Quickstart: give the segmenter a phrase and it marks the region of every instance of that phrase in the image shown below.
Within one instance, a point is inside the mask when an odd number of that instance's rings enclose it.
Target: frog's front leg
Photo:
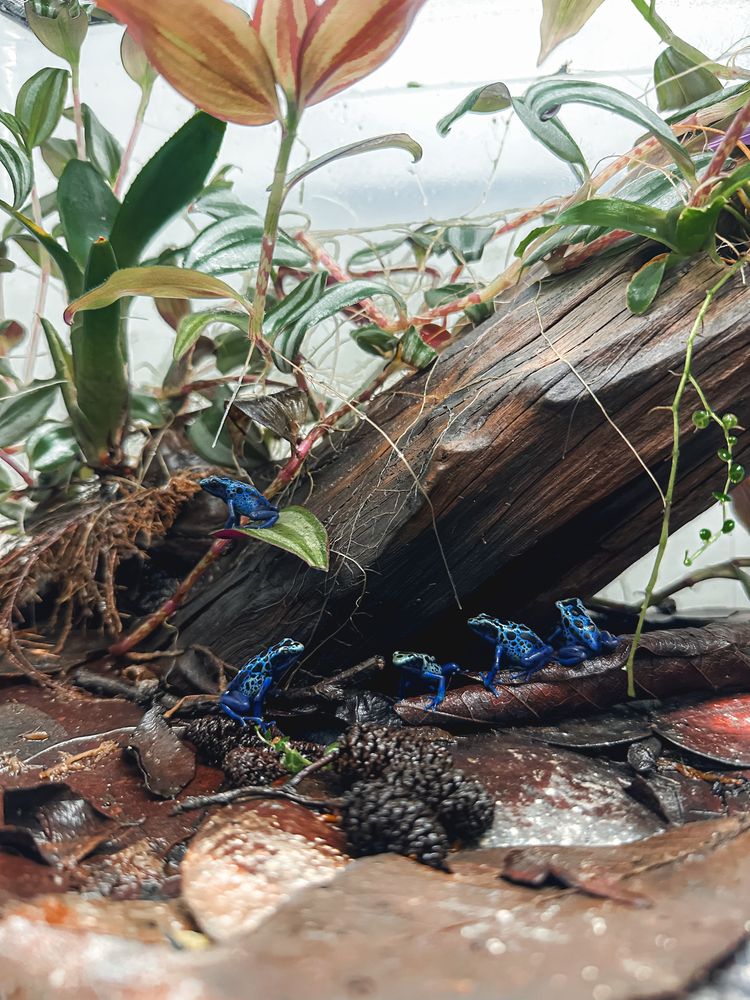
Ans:
[[[498,638],[495,647],[495,658],[493,666],[489,671],[480,675],[485,688],[493,694],[497,694],[497,687],[494,682],[496,675],[500,669],[505,651],[504,643]]]
[[[228,496],[226,500],[228,511],[228,516],[224,528],[227,529],[236,528],[239,524],[240,519],[235,509],[232,499]]]
[[[598,646],[597,653],[607,653],[612,652],[617,649],[620,643],[620,639],[606,630],[600,630],[598,637]]]
[[[263,679],[261,686],[253,702],[251,720],[257,724],[263,723],[263,704],[266,696],[274,680],[272,676],[268,676]]]
[[[438,684],[438,688],[436,693],[428,705],[427,710],[432,711],[438,708],[445,698],[446,694],[447,678],[444,676],[433,676],[432,679],[436,680]]]

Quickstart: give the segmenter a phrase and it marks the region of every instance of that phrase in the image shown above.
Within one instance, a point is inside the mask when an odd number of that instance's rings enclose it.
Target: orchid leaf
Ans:
[[[467,114],[491,114],[508,109],[511,105],[511,95],[506,85],[500,81],[478,87],[469,94],[448,114],[437,123],[437,132],[444,137],[449,133],[454,123]]]
[[[65,313],[65,319],[69,324],[75,315],[81,311],[106,307],[123,298],[140,295],[153,298],[197,299],[231,299],[237,302],[244,308],[249,308],[243,297],[230,286],[218,279],[198,272],[176,267],[154,266],[153,267],[127,268],[117,271],[99,286],[89,291],[69,305]]]
[[[632,276],[627,289],[627,304],[631,312],[637,315],[641,315],[648,311],[658,292],[670,257],[670,253],[662,253],[654,257],[645,264]]]
[[[333,150],[307,163],[289,175],[285,188],[286,194],[298,183],[315,171],[335,161],[369,152],[378,151],[385,149],[401,149],[411,154],[414,163],[422,159],[423,152],[422,147],[406,133],[394,133],[359,141]]]
[[[634,98],[611,87],[591,81],[556,76],[542,79],[531,85],[523,96],[524,105],[532,115],[541,121],[554,121],[557,107],[570,103],[581,103],[609,111],[636,123],[651,133],[671,155],[686,177],[692,179],[695,173],[691,157],[665,122],[645,105]]]
[[[147,163],[134,180],[124,198],[111,232],[111,243],[120,267],[130,267],[137,263],[153,237],[173,218],[183,211],[200,192],[217,156],[227,125],[200,111],[183,125]]]

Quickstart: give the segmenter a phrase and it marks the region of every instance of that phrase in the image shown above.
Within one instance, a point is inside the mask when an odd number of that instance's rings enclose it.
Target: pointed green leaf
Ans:
[[[99,171],[89,163],[76,159],[69,161],[60,179],[58,189],[58,199],[60,218],[69,252],[82,268],[86,265],[91,247],[99,239],[108,238],[115,218],[119,209],[119,203]]]
[[[0,139],[0,164],[5,170],[10,178],[13,191],[13,208],[17,208],[23,204],[30,194],[33,181],[33,176],[31,158],[25,150],[4,139]]]
[[[236,273],[256,267],[260,259],[263,236],[263,224],[253,215],[241,215],[220,220],[205,228],[188,248],[185,259],[185,267],[217,275]],[[277,240],[273,258],[275,264],[293,267],[303,267],[309,264],[309,256],[281,232]]]
[[[376,261],[380,266],[384,267],[388,256],[407,242],[406,237],[397,237],[397,238],[380,243],[367,246],[356,252],[350,257],[347,263],[347,270],[351,272],[355,268],[359,268]]]
[[[10,131],[19,146],[23,148],[28,148],[28,137],[26,129],[23,123],[14,115],[8,112],[0,111],[0,124]]]
[[[41,323],[57,379],[60,383],[61,392],[68,412],[72,417],[75,411],[75,399],[72,355],[62,340],[54,327],[46,318],[42,318]]]
[[[266,314],[264,321],[264,334],[271,341],[280,330],[293,324],[315,303],[319,300],[326,287],[329,276],[326,272],[318,272],[301,282]]]
[[[62,69],[45,68],[35,74],[23,84],[16,99],[15,114],[16,118],[23,123],[26,132],[28,148],[33,149],[49,139],[59,122],[67,93],[70,73]]]
[[[55,177],[59,178],[69,162],[77,157],[77,150],[75,140],[69,139],[63,139],[52,137],[44,142],[41,146],[41,154],[46,164]]]
[[[394,133],[359,141],[333,150],[305,164],[288,176],[285,190],[286,194],[298,183],[315,171],[335,161],[369,152],[378,151],[385,149],[402,149],[411,154],[414,163],[422,159],[423,152],[422,147],[406,133]]]
[[[543,14],[540,31],[540,49],[537,65],[541,64],[554,49],[565,40],[575,35],[585,24],[604,0],[543,0]]]
[[[155,266],[138,268],[125,268],[114,273],[105,281],[70,304],[65,313],[65,320],[70,324],[74,316],[81,311],[104,308],[123,298],[140,295],[153,298],[212,299],[232,299],[246,309],[250,308],[245,299],[230,286],[216,278],[197,272],[175,267]]]
[[[607,110],[636,123],[650,132],[671,155],[685,176],[692,179],[694,175],[694,168],[690,156],[669,127],[661,118],[636,99],[613,88],[593,81],[577,80],[566,76],[544,78],[531,85],[524,95],[523,100],[530,113],[540,120],[554,121],[555,109],[569,103],[581,103]]]
[[[681,109],[723,89],[721,83],[713,73],[688,58],[670,46],[656,58],[653,71],[659,111]]]
[[[0,448],[25,443],[29,434],[47,415],[53,404],[58,388],[57,382],[39,381],[0,400]]]
[[[256,529],[243,527],[231,529],[223,529],[214,533],[215,537],[238,539],[256,539],[291,552],[313,568],[327,571],[329,567],[328,537],[325,527],[308,509],[298,506],[291,506],[281,510],[278,522],[270,528]]]
[[[87,441],[82,443],[88,461],[93,465],[106,464],[108,456],[121,442],[127,413],[129,388],[126,350],[121,328],[120,302],[115,300],[99,308],[88,311],[76,321],[71,332],[73,368],[77,405],[85,423]],[[91,248],[85,275],[85,287],[96,290],[117,274],[117,265],[110,244],[105,240],[98,240]],[[93,174],[98,175],[89,165]]]
[[[210,311],[188,314],[181,319],[178,326],[173,352],[173,358],[178,361],[187,351],[191,349],[207,328],[216,324],[233,326],[244,333],[244,339],[246,351],[249,347],[248,332],[248,313],[219,309]]]
[[[669,213],[653,207],[615,198],[597,198],[572,206],[564,211],[558,218],[559,225],[580,224],[602,226],[609,230],[620,229],[655,240],[679,251],[676,241],[675,221]]]
[[[532,109],[525,98],[512,98],[512,106],[517,116],[532,135],[557,157],[570,165],[576,178],[581,181],[589,172],[583,153],[568,131],[556,117],[543,118]]]
[[[480,260],[486,246],[494,235],[495,227],[483,227],[471,225],[456,225],[446,229],[443,237],[444,241],[450,248],[457,263],[468,263]]]
[[[631,312],[637,315],[641,315],[648,311],[656,296],[662,281],[670,254],[662,253],[653,258],[645,264],[632,276],[627,289],[627,304]]]
[[[38,472],[47,472],[61,467],[81,457],[79,447],[72,429],[69,424],[44,424],[32,433],[27,442],[26,451],[31,468]]]
[[[492,114],[509,108],[511,104],[511,95],[506,85],[501,82],[496,82],[491,84],[482,86],[474,90],[458,104],[456,108],[440,120],[437,125],[437,130],[442,137],[446,136],[455,122],[468,113],[479,114]]]
[[[401,311],[405,311],[405,304],[401,296],[393,289],[385,285],[364,279],[356,279],[326,288],[315,303],[305,310],[303,314],[292,323],[286,324],[271,338],[274,348],[274,363],[280,371],[287,373],[292,371],[290,364],[299,353],[307,333],[318,323],[335,315],[343,309],[355,306],[364,299],[377,295],[386,295],[395,301]]]
[[[4,211],[14,219],[41,244],[50,255],[59,268],[64,280],[68,294],[71,298],[80,294],[83,277],[80,269],[71,255],[47,232],[42,228],[38,226],[29,218],[10,205],[0,200],[0,210]]]
[[[358,327],[350,331],[350,335],[360,349],[371,355],[389,359],[393,357],[400,341],[394,336],[387,333],[373,323],[363,327]]]
[[[175,133],[142,169],[128,190],[112,230],[111,240],[115,255],[121,267],[129,267],[135,264],[154,236],[173,218],[186,208],[201,191],[218,153],[227,125],[200,111]]]
[[[81,109],[84,131],[86,154],[89,160],[102,176],[111,184],[115,181],[120,165],[123,153],[122,147],[118,141],[99,120],[89,105],[83,103]],[[63,111],[66,118],[73,120],[74,112],[71,107]]]

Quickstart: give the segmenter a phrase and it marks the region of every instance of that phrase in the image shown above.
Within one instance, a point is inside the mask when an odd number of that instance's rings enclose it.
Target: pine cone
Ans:
[[[342,811],[342,825],[353,853],[358,856],[390,852],[410,857],[424,864],[442,869],[449,850],[446,832],[433,812],[423,803],[407,795],[402,787],[383,780],[356,783],[346,798]]]
[[[451,772],[457,786],[438,806],[438,815],[451,838],[463,841],[477,840],[492,824],[495,806],[494,798],[487,792],[480,782],[470,779],[466,779],[460,770]]]
[[[270,785],[278,778],[286,774],[279,755],[269,748],[256,749],[239,746],[231,750],[224,758],[222,764],[229,785],[234,788],[244,787],[250,785]]]

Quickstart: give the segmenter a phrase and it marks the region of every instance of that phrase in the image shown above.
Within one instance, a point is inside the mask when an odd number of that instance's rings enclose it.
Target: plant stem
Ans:
[[[151,96],[153,83],[141,89],[141,97],[136,114],[134,123],[122,158],[113,190],[116,197],[120,196],[122,190],[133,153],[139,137]]]
[[[24,368],[23,379],[24,383],[30,382],[32,378],[41,334],[41,320],[45,307],[51,269],[51,264],[49,256],[44,248],[40,246],[41,270],[28,345],[28,351]],[[41,227],[43,220],[41,206],[36,185],[34,184],[31,191],[32,211],[35,223]]]
[[[77,58],[71,65],[71,82],[73,102],[75,130],[77,154],[77,158],[81,160],[86,160],[85,138],[83,120],[80,90],[80,62]]]
[[[715,296],[745,262],[744,259],[733,264],[707,292],[695,320],[687,340],[683,370],[671,406],[673,434],[670,472],[666,490],[661,530],[657,550],[652,569],[645,591],[625,668],[628,675],[628,697],[635,697],[634,660],[643,629],[647,612],[652,603],[654,593],[669,537],[669,530],[680,457],[680,409],[682,398],[691,378],[694,348],[696,339]]]
[[[727,78],[736,78],[747,79],[750,74],[743,70],[712,61],[705,54],[673,32],[667,23],[656,13],[655,4],[652,0],[631,0],[632,4],[657,34],[664,43],[674,48],[689,60],[717,75]]]
[[[277,239],[280,214],[283,205],[287,171],[291,153],[296,137],[298,114],[295,108],[290,105],[285,122],[282,123],[282,135],[264,220],[264,229],[259,263],[256,277],[255,292],[249,328],[249,336],[251,344],[261,344],[266,301],[274,254]]]

